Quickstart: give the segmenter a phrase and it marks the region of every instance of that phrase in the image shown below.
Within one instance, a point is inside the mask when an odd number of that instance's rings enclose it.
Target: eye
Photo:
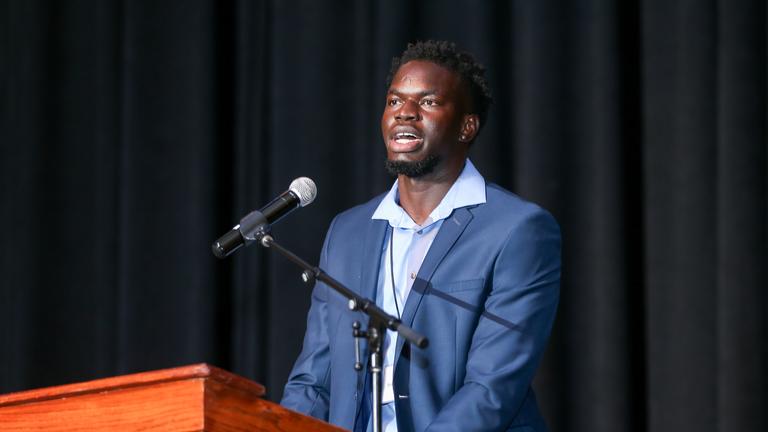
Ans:
[[[387,101],[387,105],[393,107],[401,103],[399,99],[397,98],[391,98]]]
[[[433,106],[437,105],[437,101],[436,101],[433,99],[424,99],[421,101],[421,105],[426,106]]]

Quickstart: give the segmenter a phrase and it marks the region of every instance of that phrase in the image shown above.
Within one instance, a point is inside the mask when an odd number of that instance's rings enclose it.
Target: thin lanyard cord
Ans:
[[[390,272],[392,292],[397,312],[398,319],[401,319],[401,315],[398,303],[398,296],[395,288],[395,284],[393,258],[393,240],[395,227],[392,227],[390,238],[389,252],[390,264]]]

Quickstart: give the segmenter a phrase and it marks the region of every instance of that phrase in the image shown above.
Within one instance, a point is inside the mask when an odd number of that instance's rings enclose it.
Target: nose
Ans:
[[[401,121],[409,121],[418,120],[419,118],[418,103],[411,101],[404,101],[402,105],[399,110],[395,114],[395,119]]]

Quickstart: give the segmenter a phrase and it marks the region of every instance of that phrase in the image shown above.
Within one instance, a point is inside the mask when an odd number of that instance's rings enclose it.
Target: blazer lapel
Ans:
[[[376,291],[381,263],[381,257],[384,240],[389,223],[385,220],[372,219],[368,225],[363,246],[363,255],[359,290],[358,291],[359,295],[369,299],[375,301]]]
[[[412,326],[413,320],[431,279],[437,267],[465,229],[473,217],[468,208],[464,207],[455,210],[452,215],[444,221],[427,254],[421,266],[416,279],[408,296],[403,312],[401,321],[408,326]],[[396,352],[394,364],[397,365],[402,349],[404,338],[397,338]]]

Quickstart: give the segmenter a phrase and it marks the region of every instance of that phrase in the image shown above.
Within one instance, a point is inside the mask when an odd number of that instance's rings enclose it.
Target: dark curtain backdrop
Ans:
[[[131,1],[4,1],[0,5],[0,189],[3,204],[0,216],[0,393],[205,361],[263,382],[276,401],[301,343],[310,291],[291,264],[269,251],[252,246],[221,262],[212,256],[208,245],[244,215],[286,189],[292,179],[302,175],[315,179],[320,191],[316,203],[289,216],[274,229],[278,241],[315,263],[327,226],[334,215],[383,191],[391,184],[382,167],[385,155],[378,127],[389,60],[411,40],[430,38],[452,39],[486,63],[497,102],[471,156],[485,177],[551,210],[562,225],[564,245],[562,297],[554,333],[534,385],[553,431],[768,431],[768,269],[767,8],[763,0],[506,1]]]

